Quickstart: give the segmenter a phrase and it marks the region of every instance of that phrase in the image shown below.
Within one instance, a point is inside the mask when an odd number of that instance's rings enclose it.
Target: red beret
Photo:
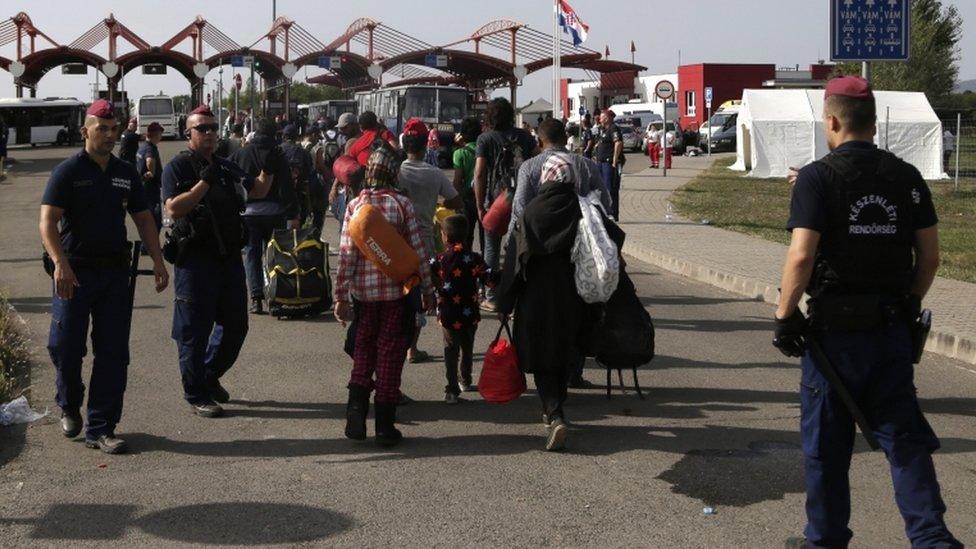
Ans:
[[[98,99],[92,103],[86,112],[86,115],[101,118],[114,118],[115,115],[114,110],[110,102],[104,99]]]
[[[147,129],[147,133],[157,132],[161,132],[163,131],[163,127],[157,122],[153,122],[148,125]]]
[[[415,117],[408,120],[404,127],[403,135],[417,135],[426,137],[429,132],[425,124],[418,118]]]
[[[191,115],[202,115],[210,117],[215,116],[209,106],[205,105],[200,105],[190,112]]]
[[[845,76],[832,79],[827,83],[825,93],[825,99],[834,96],[843,96],[858,99],[873,99],[873,93],[870,84],[865,79],[855,76]]]

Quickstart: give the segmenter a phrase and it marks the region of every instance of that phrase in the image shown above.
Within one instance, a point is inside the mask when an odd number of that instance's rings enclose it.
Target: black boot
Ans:
[[[402,438],[402,433],[395,427],[396,413],[396,404],[382,403],[375,403],[375,422],[376,440],[377,444],[383,447],[390,447],[394,446],[400,442]]]
[[[355,440],[364,440],[367,438],[366,423],[366,418],[368,414],[369,404],[369,392],[366,388],[359,385],[349,384],[349,397],[347,405],[346,416],[347,421],[345,429],[345,436],[350,439]]]

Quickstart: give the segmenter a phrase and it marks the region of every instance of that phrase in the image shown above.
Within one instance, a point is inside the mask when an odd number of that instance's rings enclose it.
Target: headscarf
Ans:
[[[392,186],[396,183],[398,164],[397,158],[392,150],[387,147],[381,147],[371,153],[368,159],[366,169],[365,184],[370,187],[379,186]]]
[[[566,152],[555,152],[546,159],[543,165],[540,181],[541,185],[545,185],[549,183],[577,184],[578,178],[570,154]]]

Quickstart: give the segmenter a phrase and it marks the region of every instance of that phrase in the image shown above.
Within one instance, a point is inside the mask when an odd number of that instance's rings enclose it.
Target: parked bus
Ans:
[[[449,86],[418,85],[416,86],[396,86],[355,93],[359,112],[373,111],[381,122],[397,135],[401,133],[405,122],[413,117],[419,118],[429,127],[437,129],[441,135],[441,143],[453,143],[454,134],[460,130],[460,126],[467,113],[468,93],[464,88]]]
[[[143,96],[138,99],[136,103],[136,110],[138,122],[138,127],[137,131],[141,134],[145,134],[149,125],[153,122],[159,123],[163,128],[163,137],[177,137],[177,124],[175,111],[172,98],[164,95],[156,95],[152,96]]]
[[[357,101],[353,100],[326,100],[298,106],[299,114],[307,117],[308,122],[315,122],[321,117],[327,118],[335,122],[338,120],[339,116],[347,112],[354,114],[358,114]]]
[[[0,100],[0,116],[9,129],[8,145],[71,144],[80,140],[80,129],[84,122],[85,104],[73,98],[5,98]]]

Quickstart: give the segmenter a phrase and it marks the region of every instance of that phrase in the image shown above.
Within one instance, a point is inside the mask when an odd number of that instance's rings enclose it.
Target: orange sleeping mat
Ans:
[[[353,242],[372,264],[387,276],[397,282],[403,284],[404,295],[421,282],[420,271],[420,257],[394,226],[385,217],[380,210],[367,203],[358,207],[350,220],[349,234]]]

